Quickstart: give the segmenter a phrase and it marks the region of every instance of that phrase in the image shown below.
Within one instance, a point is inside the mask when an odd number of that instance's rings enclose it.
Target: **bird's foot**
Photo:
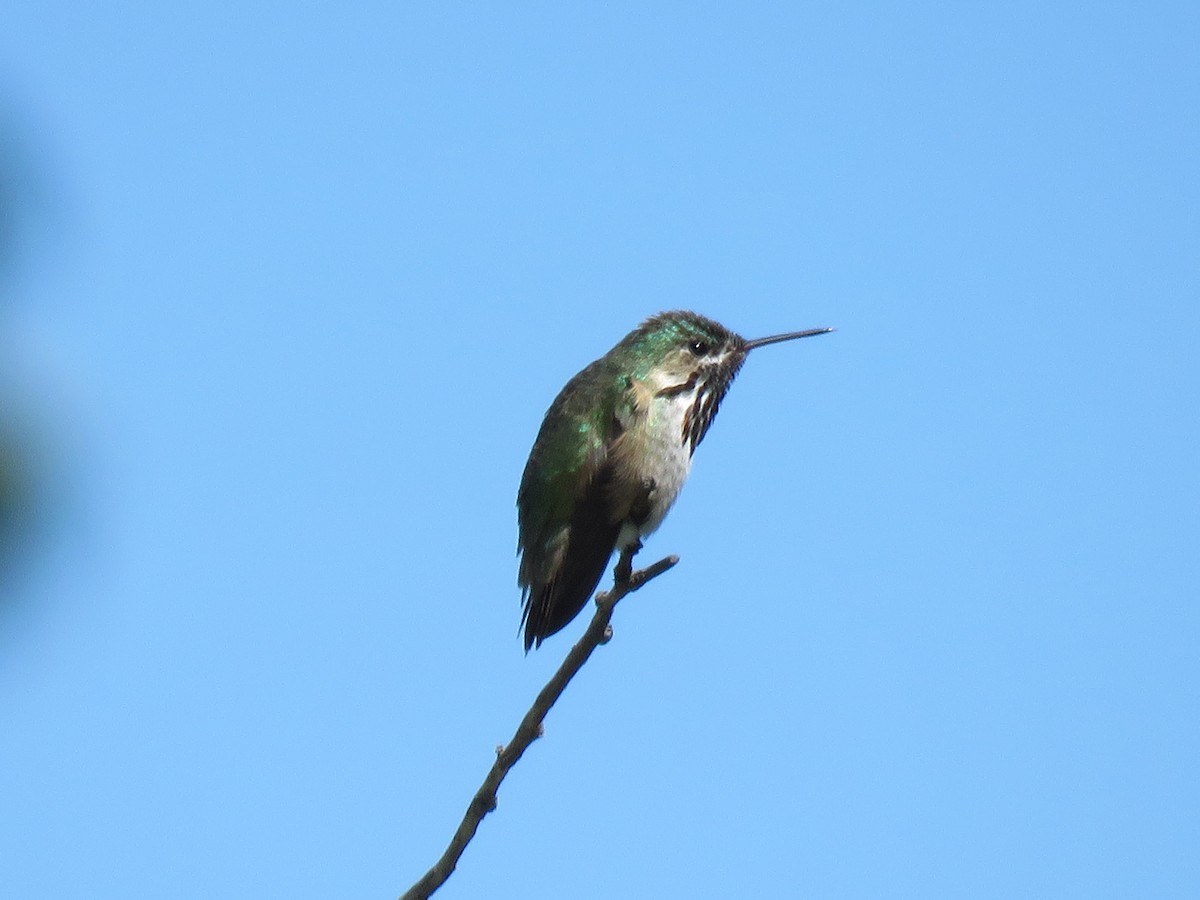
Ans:
[[[632,559],[642,547],[641,541],[636,539],[633,543],[622,548],[620,554],[619,559],[614,569],[614,583],[619,584],[627,584],[632,576]]]

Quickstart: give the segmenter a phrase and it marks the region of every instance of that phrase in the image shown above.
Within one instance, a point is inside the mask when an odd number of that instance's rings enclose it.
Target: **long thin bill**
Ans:
[[[748,351],[754,348],[776,343],[814,336],[832,332],[834,328],[816,328],[807,330],[782,334],[752,340],[745,342],[745,350]]]

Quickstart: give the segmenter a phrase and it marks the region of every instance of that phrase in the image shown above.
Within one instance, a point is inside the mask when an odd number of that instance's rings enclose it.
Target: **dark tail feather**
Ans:
[[[563,628],[579,614],[596,588],[614,551],[621,525],[609,523],[610,514],[605,496],[607,479],[599,478],[594,480],[587,494],[577,506],[570,528],[570,536],[561,567],[548,582],[531,586],[524,617],[524,640],[526,652]]]
[[[586,571],[580,567],[571,572],[564,571],[561,577],[539,588],[537,595],[531,594],[525,623],[524,642],[526,651],[541,644],[544,639],[559,631],[572,621],[585,606],[602,577],[612,550],[612,546],[603,556],[596,556]]]

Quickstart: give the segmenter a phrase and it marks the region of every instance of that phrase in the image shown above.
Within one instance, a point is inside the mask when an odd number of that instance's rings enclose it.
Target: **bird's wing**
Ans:
[[[605,406],[604,397],[587,389],[595,380],[587,369],[566,386],[557,403],[566,414],[544,423],[521,485],[521,561],[519,583],[526,589],[523,622],[526,650],[567,625],[587,603],[610,559],[627,510],[613,508],[614,471],[611,464],[612,450],[638,413],[638,400],[632,381]]]

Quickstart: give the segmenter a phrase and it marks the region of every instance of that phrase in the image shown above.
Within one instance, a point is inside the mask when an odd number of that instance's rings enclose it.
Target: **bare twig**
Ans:
[[[618,564],[612,590],[599,593],[595,599],[597,610],[582,637],[571,649],[563,663],[539,694],[522,720],[508,745],[497,748],[497,757],[482,785],[473,797],[461,822],[445,852],[433,867],[402,896],[400,900],[426,900],[449,878],[483,818],[496,808],[498,788],[510,769],[514,766],[534,740],[541,736],[543,720],[571,680],[584,664],[597,646],[607,642],[611,635],[610,621],[616,604],[624,597],[674,566],[679,561],[677,556],[669,556],[643,569],[632,573],[631,564],[634,551],[623,551]]]

